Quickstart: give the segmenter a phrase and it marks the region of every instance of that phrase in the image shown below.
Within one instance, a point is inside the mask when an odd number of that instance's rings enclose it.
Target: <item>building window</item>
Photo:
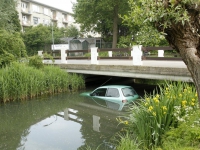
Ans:
[[[22,9],[26,9],[27,8],[27,4],[23,2],[21,4]]]
[[[48,9],[46,8],[44,8],[44,14],[47,15],[48,15]]]
[[[22,16],[22,20],[26,22],[27,22],[27,17],[26,16]]]
[[[35,17],[33,17],[33,23],[36,24],[34,25],[39,24],[39,18]]]
[[[35,5],[33,5],[33,12],[39,12],[39,6]]]
[[[50,23],[49,20],[44,19],[43,22],[43,24],[47,26],[51,24]]]

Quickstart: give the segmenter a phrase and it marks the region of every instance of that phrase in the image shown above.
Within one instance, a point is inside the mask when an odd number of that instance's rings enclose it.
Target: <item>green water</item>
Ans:
[[[95,148],[101,145],[101,149],[113,149],[113,146],[109,142],[113,135],[120,130],[121,130],[121,126],[118,126],[118,122],[116,121],[116,117],[121,116],[122,112],[117,111],[104,108],[99,106],[95,104],[90,100],[83,97],[79,96],[79,93],[70,94],[66,93],[35,99],[29,101],[21,102],[14,102],[4,105],[0,105],[0,149],[3,150],[75,150],[83,148],[87,145],[93,148]]]

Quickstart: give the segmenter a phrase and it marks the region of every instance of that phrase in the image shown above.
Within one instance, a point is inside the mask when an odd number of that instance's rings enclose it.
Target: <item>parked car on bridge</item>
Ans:
[[[81,96],[85,96],[90,98],[93,100],[94,100],[101,105],[105,107],[121,111],[124,107],[125,105],[130,103],[134,101],[139,98],[139,96],[136,92],[131,86],[121,85],[105,85],[107,86],[102,86],[95,89],[94,91],[90,92],[85,92],[80,94]],[[102,103],[103,101],[104,103],[104,104]]]

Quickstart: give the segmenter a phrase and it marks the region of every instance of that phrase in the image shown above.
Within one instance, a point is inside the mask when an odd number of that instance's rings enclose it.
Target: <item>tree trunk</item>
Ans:
[[[180,51],[181,57],[182,55],[183,60],[187,66],[187,67],[190,72],[197,91],[199,103],[200,106],[200,59],[197,54],[197,49],[195,48],[184,48],[186,49],[181,49]]]
[[[170,44],[181,56],[189,71],[190,72],[197,91],[199,103],[200,106],[200,46],[199,29],[198,31],[199,26],[192,26],[191,28],[191,24],[194,22],[195,25],[195,15],[193,18],[191,17],[190,23],[184,24],[186,25],[178,24],[172,25],[172,27],[165,30],[166,34],[167,32],[166,38]]]
[[[113,37],[112,48],[116,48],[117,44],[118,30],[118,8],[117,4],[114,8],[114,12],[113,25]]]

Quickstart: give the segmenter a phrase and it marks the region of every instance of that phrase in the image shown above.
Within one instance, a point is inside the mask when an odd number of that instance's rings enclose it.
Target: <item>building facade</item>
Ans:
[[[68,26],[72,24],[78,27],[78,25],[74,23],[74,19],[72,15],[73,15],[72,13],[62,10],[56,8],[40,3],[33,0],[17,0],[17,10],[19,13],[19,17],[20,23],[22,27],[22,31],[24,31],[25,28],[31,26],[36,26],[40,24],[47,25],[52,25],[56,26],[60,28],[62,27],[66,28]]]

